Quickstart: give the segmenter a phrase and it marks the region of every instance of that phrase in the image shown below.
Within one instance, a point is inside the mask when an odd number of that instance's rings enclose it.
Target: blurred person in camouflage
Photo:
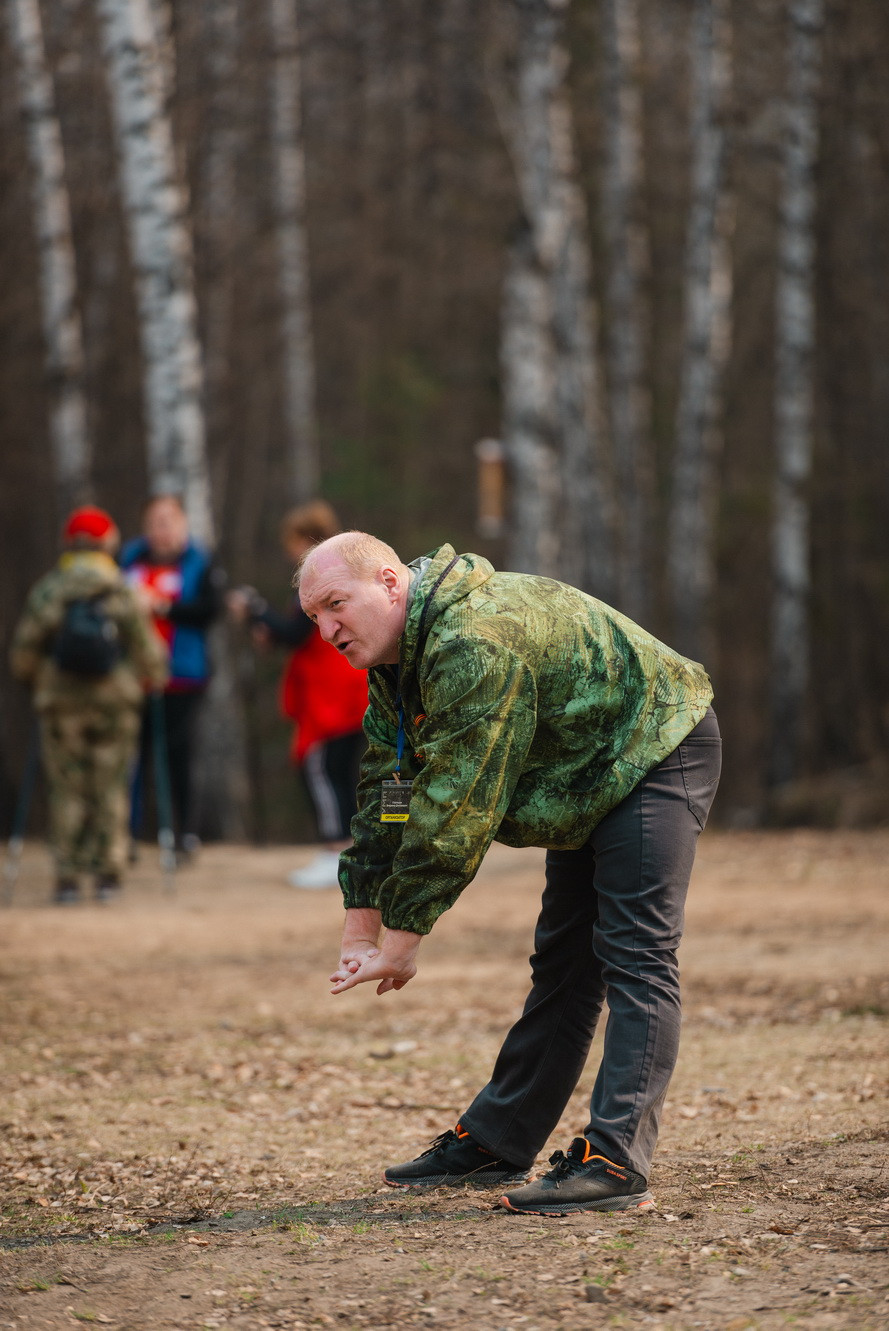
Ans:
[[[92,875],[97,899],[106,903],[118,893],[126,858],[129,784],[146,690],[163,688],[167,675],[163,648],[134,592],[127,586],[113,556],[119,544],[119,531],[108,513],[88,505],[72,511],[62,531],[65,548],[56,566],[32,588],[13,638],[10,657],[13,674],[32,688],[34,706],[39,718],[41,753],[48,789],[51,846],[56,869],[55,904],[76,904],[80,894],[79,874]]]
[[[301,603],[322,634],[356,668],[368,670],[367,753],[363,762],[353,846],[340,857],[340,882],[347,910],[339,964],[331,978],[334,994],[371,980],[380,994],[402,988],[414,975],[421,940],[474,877],[491,841],[546,848],[546,879],[532,960],[532,988],[521,1016],[506,1036],[489,1081],[458,1121],[415,1160],[385,1170],[387,1184],[413,1189],[462,1184],[510,1189],[500,1199],[509,1211],[546,1215],[651,1207],[648,1182],[663,1103],[678,1051],[680,1008],[677,951],[695,849],[719,782],[721,743],[708,675],[603,602],[549,578],[496,572],[485,559],[444,546],[406,566],[391,548],[367,534],[350,532],[314,547],[298,572]],[[592,1093],[589,1124],[542,1177],[523,1187],[536,1156],[557,1125],[581,1075],[602,1007],[609,1006],[602,1058]]]

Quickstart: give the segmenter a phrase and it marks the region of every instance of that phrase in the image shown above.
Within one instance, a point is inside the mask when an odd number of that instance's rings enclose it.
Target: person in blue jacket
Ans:
[[[211,554],[191,539],[182,498],[170,492],[150,497],[143,510],[143,535],[125,545],[119,559],[128,581],[136,590],[168,651],[170,678],[163,695],[163,703],[170,782],[177,847],[182,854],[190,854],[200,845],[192,821],[191,772],[196,715],[210,679],[211,667],[206,632],[223,607],[224,576]],[[134,790],[132,829],[135,837],[142,822],[142,781],[151,750],[151,721],[147,710],[142,723],[139,772]]]

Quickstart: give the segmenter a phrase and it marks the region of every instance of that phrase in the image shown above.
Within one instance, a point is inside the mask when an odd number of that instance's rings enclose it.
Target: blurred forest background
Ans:
[[[6,0],[0,34],[0,393],[3,673],[0,679],[0,788],[5,828],[24,765],[29,709],[4,667],[9,635],[30,584],[54,562],[62,508],[82,496],[110,508],[126,537],[137,532],[143,498],[171,472],[185,487],[195,528],[215,541],[232,584],[252,583],[283,609],[290,596],[277,525],[288,504],[321,492],[349,525],[373,530],[410,559],[445,540],[507,566],[561,575],[623,609],[711,670],[725,742],[725,775],[715,817],[730,827],[799,820],[865,825],[889,819],[889,6],[875,0],[176,0]],[[225,734],[226,790],[206,800],[205,832],[287,839],[308,831],[287,764],[288,727],[275,714],[281,658],[255,659],[246,641],[230,631],[216,635],[222,667],[211,738]]]

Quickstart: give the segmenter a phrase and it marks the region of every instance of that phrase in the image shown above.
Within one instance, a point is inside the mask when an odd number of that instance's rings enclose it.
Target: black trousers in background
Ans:
[[[168,771],[176,842],[180,845],[183,835],[196,831],[192,825],[192,757],[197,714],[204,696],[204,689],[179,692],[163,693],[162,698]],[[154,724],[150,702],[143,712],[139,745],[139,762],[132,794],[131,833],[136,838],[143,832],[144,814],[149,779],[157,781],[154,775]]]
[[[363,731],[359,730],[340,737],[317,744],[310,749],[300,767],[315,810],[320,840],[330,842],[346,840],[350,837],[350,823],[357,810],[357,790],[360,762],[366,746]]]
[[[518,1166],[529,1167],[557,1125],[582,1073],[603,1004],[608,1007],[603,1054],[591,1097],[590,1120],[583,1132],[595,1151],[648,1177],[657,1139],[660,1113],[677,1057],[680,1026],[679,974],[676,953],[682,934],[685,901],[699,833],[705,825],[721,772],[721,738],[712,708],[690,735],[599,823],[587,843],[580,850],[547,852],[545,886],[532,959],[532,988],[521,1016],[506,1037],[489,1082],[459,1121],[481,1145]]]

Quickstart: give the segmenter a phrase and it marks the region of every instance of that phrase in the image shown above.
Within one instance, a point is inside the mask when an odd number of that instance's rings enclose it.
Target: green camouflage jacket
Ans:
[[[38,712],[56,709],[75,711],[84,706],[139,707],[144,697],[144,687],[161,688],[167,680],[166,652],[149,619],[113,559],[102,551],[84,550],[63,553],[57,565],[32,588],[15,632],[10,652],[12,674],[33,687],[33,703]],[[96,679],[75,675],[58,669],[52,658],[53,640],[61,625],[68,600],[92,597],[104,592],[101,606],[118,627],[122,649],[121,661],[107,675]]]
[[[364,724],[368,746],[359,787],[359,811],[352,825],[355,845],[341,857],[340,880],[347,906],[379,907],[386,926],[425,934],[474,876],[492,839],[513,846],[578,848],[597,825],[703,718],[713,694],[704,668],[675,653],[615,610],[567,585],[542,577],[495,572],[487,560],[443,546],[423,561],[400,644],[400,665],[369,670],[370,701]],[[393,775],[398,725],[397,692],[399,673],[405,717],[406,743],[401,776],[413,779],[408,822],[380,822],[381,782]]]

